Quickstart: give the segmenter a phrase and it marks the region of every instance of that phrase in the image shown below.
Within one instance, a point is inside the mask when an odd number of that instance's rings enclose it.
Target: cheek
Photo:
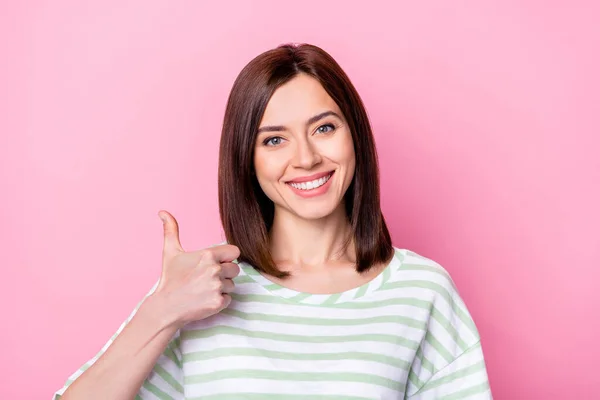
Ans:
[[[352,140],[350,140],[345,144],[344,151],[344,156],[346,160],[353,165],[355,164],[355,153],[353,144]]]
[[[344,138],[344,141],[342,146],[346,159],[348,159],[350,163],[354,166],[355,160],[355,153],[354,144],[350,132],[347,132],[347,134]]]
[[[355,161],[355,154],[354,147],[351,135],[348,131],[345,130],[342,135],[342,132],[332,141],[328,143],[327,148],[327,154],[328,158],[346,166],[347,167],[353,169]]]
[[[281,158],[274,152],[256,150],[254,160],[254,166],[257,178],[261,185],[270,181],[278,180],[282,173],[282,165]]]
[[[345,165],[346,169],[345,184],[349,184],[354,176],[355,170],[356,159],[353,141],[350,133],[346,131],[346,133],[338,145],[339,145],[339,161]]]

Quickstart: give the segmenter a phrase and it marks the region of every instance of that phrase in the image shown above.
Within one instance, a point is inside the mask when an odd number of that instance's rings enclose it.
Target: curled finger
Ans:
[[[226,263],[222,263],[221,262],[220,267],[221,265],[220,276],[222,278],[232,279],[239,275],[240,270],[240,268],[237,264],[233,263],[227,262]]]
[[[234,291],[235,287],[235,285],[232,279],[231,279],[226,278],[222,279],[222,285],[221,292],[226,294],[231,293]]]

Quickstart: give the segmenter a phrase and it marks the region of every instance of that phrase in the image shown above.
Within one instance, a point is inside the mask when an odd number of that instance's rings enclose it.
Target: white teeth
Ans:
[[[329,175],[312,181],[299,183],[290,183],[291,186],[297,189],[305,190],[309,190],[317,188],[323,185],[328,181],[331,176],[331,174]]]

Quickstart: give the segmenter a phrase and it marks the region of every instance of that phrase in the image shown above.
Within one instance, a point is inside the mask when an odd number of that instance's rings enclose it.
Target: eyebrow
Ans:
[[[306,123],[307,126],[313,124],[318,121],[328,116],[334,116],[341,120],[342,119],[336,112],[329,110],[331,111],[326,111],[316,115],[308,119]],[[286,126],[278,125],[276,126],[264,126],[258,129],[258,133],[265,132],[271,132],[284,131]]]

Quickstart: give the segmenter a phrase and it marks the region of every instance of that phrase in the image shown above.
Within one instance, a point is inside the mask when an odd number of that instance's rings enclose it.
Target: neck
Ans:
[[[298,266],[325,267],[327,263],[334,261],[355,262],[354,239],[349,240],[349,245],[345,246],[348,238],[352,235],[351,225],[347,219],[343,202],[331,215],[315,220],[306,220],[278,207],[275,210],[273,225],[270,231],[270,244],[272,257],[276,263],[291,264]]]

